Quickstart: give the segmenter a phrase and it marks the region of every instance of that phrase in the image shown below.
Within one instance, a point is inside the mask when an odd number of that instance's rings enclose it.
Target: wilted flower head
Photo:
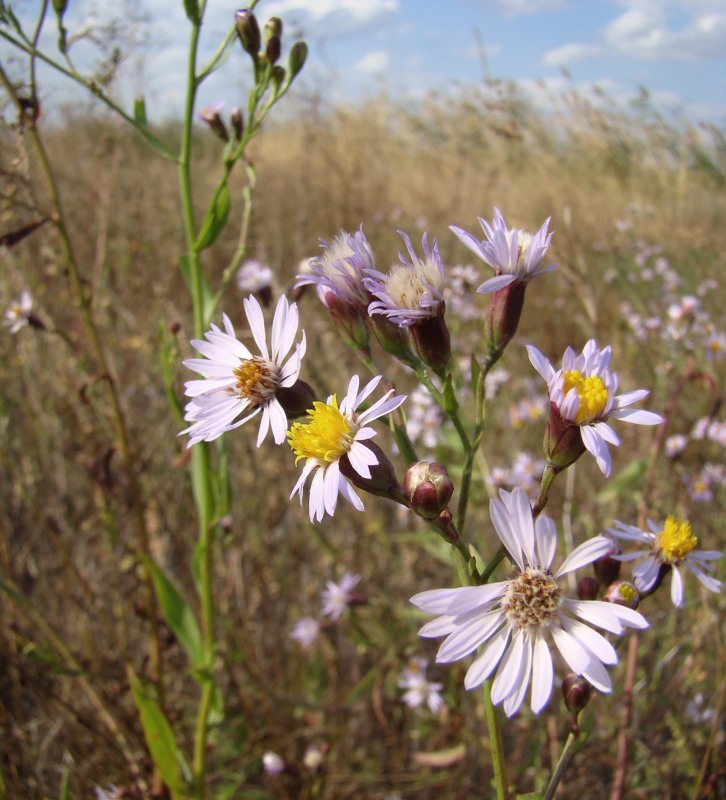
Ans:
[[[190,433],[189,446],[201,441],[212,441],[225,432],[238,427],[261,412],[261,419],[257,443],[258,448],[271,428],[275,444],[284,443],[288,417],[276,394],[277,390],[290,388],[297,382],[306,346],[305,333],[290,356],[285,360],[297,333],[299,317],[296,303],[289,304],[284,296],[280,297],[274,314],[270,349],[267,345],[264,320],[260,306],[254,295],[244,299],[244,307],[252,335],[260,352],[260,356],[253,356],[246,346],[237,340],[232,324],[227,316],[223,314],[224,332],[213,324],[203,340],[192,340],[191,345],[205,358],[184,360],[184,365],[203,376],[201,380],[194,380],[186,382],[186,395],[191,398],[185,409],[185,419],[193,424],[181,433]]]
[[[341,470],[341,464],[363,479],[372,479],[371,468],[379,464],[382,460],[366,442],[375,436],[375,430],[367,424],[391,412],[403,403],[405,396],[391,397],[393,389],[388,390],[385,395],[364,411],[358,413],[357,409],[370,395],[381,380],[381,376],[374,377],[359,393],[359,377],[352,376],[346,394],[339,406],[336,395],[331,395],[326,403],[316,402],[308,413],[309,421],[295,423],[288,432],[287,439],[298,461],[305,459],[304,468],[290,496],[298,494],[302,505],[304,488],[308,477],[312,476],[309,493],[309,513],[311,521],[322,519],[326,512],[332,516],[335,512],[339,493],[358,510],[364,510],[362,502]]]
[[[595,457],[602,474],[609,476],[611,469],[611,459],[607,444],[619,445],[620,440],[606,422],[611,418],[643,425],[656,425],[663,421],[661,416],[652,412],[625,408],[648,396],[648,390],[637,390],[616,396],[619,376],[609,369],[612,352],[610,345],[600,350],[595,339],[590,339],[579,356],[569,346],[563,355],[562,368],[556,371],[548,360],[534,346],[527,346],[530,361],[547,384],[551,410],[546,441],[546,453],[550,461],[562,469],[581,455],[583,447]],[[572,438],[571,433],[578,428],[582,439]],[[568,443],[567,452],[561,452],[568,438],[573,439]]]
[[[402,698],[403,702],[411,708],[418,708],[425,703],[431,712],[436,714],[444,704],[444,700],[440,693],[444,684],[430,681],[426,678],[427,659],[416,657],[410,660],[400,677],[398,683],[399,688],[406,690]]]
[[[415,323],[439,315],[444,299],[442,293],[444,281],[444,269],[436,239],[430,248],[425,233],[422,239],[423,259],[419,258],[414,251],[410,238],[406,233],[399,231],[407,248],[409,259],[399,253],[400,263],[394,265],[387,275],[375,270],[367,270],[364,282],[367,288],[377,299],[368,306],[369,314],[383,314],[398,326],[409,327]]]
[[[349,607],[353,601],[355,596],[353,591],[360,581],[361,576],[346,572],[338,584],[332,581],[326,581],[326,587],[321,594],[322,606],[322,613],[326,616],[330,617],[332,621],[337,621]]]
[[[616,521],[613,528],[608,529],[610,533],[621,539],[642,543],[648,547],[646,551],[613,556],[622,561],[628,561],[644,558],[643,562],[634,568],[633,575],[636,587],[642,594],[651,593],[659,584],[665,571],[672,568],[671,589],[671,598],[675,606],[680,607],[683,603],[683,578],[679,569],[685,566],[692,572],[705,588],[718,594],[721,589],[721,582],[707,573],[714,570],[712,562],[722,557],[721,551],[705,551],[697,550],[698,540],[687,521],[678,521],[674,516],[668,516],[662,527],[648,519],[648,531]]]
[[[495,704],[503,702],[506,715],[511,716],[520,708],[531,682],[531,708],[538,714],[550,698],[554,673],[549,641],[553,642],[569,668],[603,692],[611,691],[611,681],[604,666],[617,663],[615,650],[608,640],[585,623],[619,635],[625,627],[645,628],[648,622],[638,613],[625,607],[594,600],[568,599],[558,582],[562,576],[592,562],[611,548],[611,542],[603,537],[595,537],[576,548],[554,573],[551,568],[557,545],[557,535],[554,522],[542,514],[534,521],[531,507],[523,490],[516,489],[511,493],[500,490],[501,500],[491,500],[490,511],[497,534],[516,566],[515,572],[505,581],[478,586],[426,591],[411,598],[412,603],[425,612],[442,615],[423,626],[419,634],[426,637],[447,636],[437,653],[437,662],[454,662],[482,648],[465,676],[466,689],[475,688],[496,671],[491,696]]]
[[[500,211],[495,207],[493,220],[491,224],[479,217],[479,221],[487,238],[481,241],[466,231],[456,226],[449,227],[467,248],[495,270],[496,276],[484,282],[477,291],[481,293],[497,292],[515,281],[526,284],[539,275],[556,268],[554,263],[543,267],[542,263],[552,237],[552,233],[548,233],[549,217],[535,235],[520,229],[508,228]]]
[[[33,303],[31,294],[27,290],[23,290],[19,299],[11,303],[6,310],[3,324],[7,326],[11,334],[16,333],[30,322]]]

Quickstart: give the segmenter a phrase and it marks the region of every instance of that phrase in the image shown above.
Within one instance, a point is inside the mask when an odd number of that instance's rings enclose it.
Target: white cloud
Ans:
[[[365,74],[379,74],[387,71],[390,63],[390,55],[385,51],[375,51],[367,54],[353,65],[355,71]]]
[[[567,66],[577,61],[601,55],[602,49],[599,45],[595,44],[581,43],[570,43],[554,49],[546,51],[542,58],[543,63],[549,66],[554,66],[558,67]]]
[[[646,60],[668,59],[697,60],[722,57],[726,49],[726,11],[722,0],[718,4],[712,0],[697,0],[691,5],[682,4],[682,9],[691,13],[691,17],[681,27],[671,27],[666,16],[667,4],[663,2],[634,2],[630,0],[627,10],[611,22],[605,29],[604,38],[607,45],[617,51]]]
[[[344,28],[350,29],[367,24],[384,15],[395,13],[399,7],[399,0],[273,0],[264,6],[265,14],[269,16],[282,16],[284,21],[284,15],[301,12],[310,17],[316,24],[328,16],[334,16]]]
[[[510,16],[519,16],[539,13],[545,11],[566,8],[571,4],[568,0],[479,0],[475,0],[475,5],[481,5],[488,10]]]

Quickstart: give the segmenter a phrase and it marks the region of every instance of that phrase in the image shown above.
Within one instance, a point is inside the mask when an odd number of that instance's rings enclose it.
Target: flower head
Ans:
[[[619,445],[620,440],[606,422],[611,418],[643,425],[656,425],[663,421],[661,416],[652,412],[626,408],[647,396],[648,390],[637,390],[616,396],[619,376],[609,369],[612,352],[610,345],[600,350],[595,339],[590,339],[579,356],[569,346],[563,355],[562,368],[556,371],[547,359],[533,346],[527,346],[530,361],[547,384],[551,410],[549,429],[549,445],[545,448],[549,459],[558,458],[557,448],[573,431],[581,436],[572,447],[574,457],[563,455],[562,469],[580,455],[584,446],[595,458],[601,471],[608,477],[611,470],[611,459],[607,444]]]
[[[548,233],[549,217],[536,234],[532,234],[520,229],[508,228],[500,211],[496,207],[492,224],[479,217],[486,238],[480,242],[476,237],[464,230],[455,226],[449,227],[467,248],[495,270],[496,276],[484,282],[477,291],[481,293],[491,293],[502,289],[515,281],[526,284],[536,277],[555,268],[554,263],[543,267],[542,263],[552,237],[552,233]]]
[[[321,628],[320,622],[314,618],[310,617],[304,617],[297,621],[293,629],[289,634],[290,638],[298,642],[304,650],[308,650],[318,638]]]
[[[680,607],[683,603],[683,578],[680,571],[680,567],[687,567],[707,590],[718,593],[721,589],[721,582],[709,574],[714,568],[711,562],[721,557],[722,552],[697,550],[698,540],[687,521],[680,521],[669,515],[662,527],[648,519],[648,531],[616,521],[614,528],[608,529],[610,533],[621,539],[642,543],[648,547],[646,551],[613,556],[619,560],[627,561],[645,558],[633,571],[636,588],[642,593],[651,593],[659,584],[665,571],[672,568],[671,589],[671,598],[675,606]]]
[[[375,435],[375,430],[368,423],[391,412],[403,403],[405,396],[391,397],[393,388],[367,409],[359,413],[357,409],[373,391],[381,380],[381,376],[374,377],[359,393],[359,377],[352,376],[346,394],[339,406],[336,395],[331,395],[326,403],[316,402],[308,413],[309,421],[295,423],[288,432],[287,439],[298,461],[305,459],[303,470],[291,494],[298,494],[302,505],[304,487],[308,477],[312,476],[309,494],[309,513],[311,521],[322,519],[326,512],[332,516],[335,512],[339,493],[358,510],[364,509],[362,502],[341,470],[341,461],[357,475],[364,479],[372,479],[371,468],[380,463],[379,456],[365,443]]]
[[[238,287],[242,292],[249,293],[261,292],[271,286],[273,275],[271,268],[267,264],[255,259],[249,259],[242,264],[236,274],[236,282]]]
[[[297,333],[299,317],[296,303],[289,304],[284,295],[279,298],[273,319],[270,348],[268,349],[262,309],[253,295],[244,300],[245,311],[252,335],[261,355],[255,356],[236,338],[234,329],[228,317],[223,314],[224,332],[213,324],[203,340],[194,340],[190,343],[204,358],[185,360],[184,365],[201,375],[201,379],[186,382],[186,395],[191,398],[186,407],[185,420],[193,423],[181,433],[190,433],[189,446],[201,441],[212,441],[225,432],[238,427],[261,412],[261,418],[257,446],[261,444],[270,428],[276,444],[284,443],[288,417],[276,394],[278,390],[290,388],[297,382],[306,345],[304,332],[292,355],[286,359]]]
[[[5,317],[2,323],[8,327],[11,334],[14,334],[30,323],[33,302],[32,297],[28,291],[23,290],[19,299],[11,303],[5,312]]]
[[[334,621],[338,620],[353,602],[355,598],[354,589],[362,577],[351,573],[345,573],[338,584],[332,581],[326,581],[326,587],[321,594],[322,606],[322,613]]]
[[[500,490],[501,500],[491,500],[490,511],[496,532],[516,566],[515,573],[505,581],[479,586],[427,591],[411,597],[411,602],[423,611],[441,615],[421,628],[420,635],[426,637],[447,636],[437,654],[437,662],[453,662],[483,648],[468,670],[464,681],[467,690],[478,686],[496,671],[491,694],[494,703],[503,703],[506,715],[511,716],[520,708],[531,682],[531,708],[538,714],[550,698],[554,675],[550,643],[554,644],[571,671],[583,677],[602,693],[611,691],[611,681],[604,666],[617,663],[614,647],[589,624],[619,635],[625,627],[645,628],[648,624],[639,613],[626,607],[594,600],[580,600],[568,598],[558,582],[562,576],[593,561],[611,549],[612,542],[604,537],[595,537],[576,548],[555,572],[551,569],[557,543],[555,523],[543,514],[533,521],[531,506],[523,490],[517,489],[510,493]]]
[[[266,774],[273,776],[277,776],[283,773],[287,767],[285,760],[278,754],[272,751],[268,751],[263,754],[262,762],[263,768]]]
[[[427,660],[423,658],[417,657],[411,659],[399,678],[398,687],[406,690],[402,698],[403,702],[411,708],[416,708],[426,704],[431,712],[436,714],[444,704],[444,700],[440,693],[444,684],[429,681],[426,676]]]
[[[439,316],[444,300],[443,295],[444,273],[443,264],[436,239],[429,249],[426,233],[422,237],[423,260],[416,255],[408,235],[399,230],[408,251],[409,259],[399,253],[400,263],[394,266],[387,275],[375,270],[366,270],[365,286],[377,299],[368,306],[369,315],[382,314],[401,327],[408,327],[417,322]]]

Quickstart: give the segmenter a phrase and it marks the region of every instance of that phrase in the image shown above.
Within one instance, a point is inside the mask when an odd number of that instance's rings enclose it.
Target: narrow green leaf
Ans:
[[[352,689],[343,702],[343,706],[350,706],[368,692],[374,683],[381,671],[381,667],[377,665],[370,669],[357,685]]]
[[[481,373],[481,367],[474,353],[471,353],[471,383],[472,387],[476,387],[478,383],[479,377]]]
[[[456,412],[459,406],[458,399],[454,388],[451,374],[449,374],[443,386],[443,406],[446,413],[450,415]]]
[[[183,793],[183,783],[180,776],[178,748],[170,725],[164,714],[130,667],[128,675],[134,701],[139,712],[141,724],[150,754],[163,780],[174,793]]]
[[[199,8],[197,0],[184,0],[184,7],[187,18],[195,25],[199,25],[200,23]]]
[[[194,614],[184,599],[158,565],[149,558],[145,558],[144,563],[151,573],[158,600],[167,622],[187,654],[194,669],[201,669],[204,664],[204,652],[201,634]]]
[[[199,234],[193,248],[197,253],[210,246],[216,239],[226,224],[231,204],[231,198],[228,183],[225,179],[217,188],[206,214]]]
[[[147,126],[147,118],[145,100],[143,96],[135,98],[133,105],[133,114],[137,122],[144,126]]]
[[[648,464],[647,459],[639,459],[632,462],[607,483],[605,487],[597,494],[596,499],[599,504],[606,504],[625,497],[637,497],[640,493],[643,479],[647,470]]]

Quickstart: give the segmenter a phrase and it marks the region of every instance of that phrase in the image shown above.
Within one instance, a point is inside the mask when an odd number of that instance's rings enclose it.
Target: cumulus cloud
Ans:
[[[385,51],[375,51],[367,54],[356,62],[353,67],[357,72],[369,75],[383,73],[387,71],[390,63],[390,59],[389,54]]]
[[[543,63],[549,66],[562,67],[587,58],[598,56],[602,53],[602,49],[598,44],[578,43],[571,43],[545,52],[542,58]]]
[[[666,4],[640,0],[628,0],[626,10],[610,23],[605,29],[604,38],[607,45],[617,51],[646,60],[671,59],[693,60],[723,56],[726,51],[726,10],[722,1],[718,4],[712,0],[694,0],[692,4],[676,3],[683,11],[691,15],[682,25],[673,25],[666,14],[668,8]]]

